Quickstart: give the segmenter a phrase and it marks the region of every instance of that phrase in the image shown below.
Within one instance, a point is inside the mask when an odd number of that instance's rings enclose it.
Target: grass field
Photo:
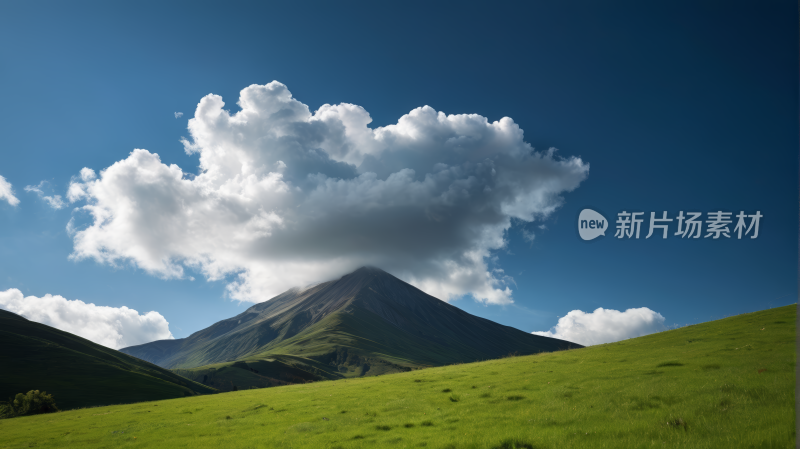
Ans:
[[[376,447],[481,448],[636,448],[669,447],[706,448],[795,448],[795,330],[796,304],[682,328],[617,343],[567,351],[434,368],[383,376],[330,381],[117,406],[100,407],[0,421],[0,448],[59,447],[104,448],[108,447],[233,448],[372,448]]]

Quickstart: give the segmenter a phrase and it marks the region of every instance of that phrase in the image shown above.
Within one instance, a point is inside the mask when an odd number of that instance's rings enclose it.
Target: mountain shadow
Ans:
[[[184,339],[159,341],[126,348],[121,351],[166,368],[170,368],[199,381],[215,374],[211,369],[234,369],[234,361],[239,361],[239,375],[246,371],[259,377],[250,376],[249,382],[269,383],[281,379],[261,374],[263,369],[276,375],[282,367],[294,367],[308,373],[307,380],[374,375],[425,367],[492,359],[514,354],[521,355],[583,347],[574,343],[531,334],[475,316],[433,297],[377,268],[363,267],[339,279],[304,289],[292,289],[267,301],[253,306],[235,317],[221,321]]]
[[[138,402],[174,398],[216,392],[212,388],[193,382],[168,370],[69,333],[38,323],[4,310],[0,310],[0,396],[0,400],[5,400],[17,394],[35,390],[45,391],[53,396],[58,407],[63,410],[84,407]]]

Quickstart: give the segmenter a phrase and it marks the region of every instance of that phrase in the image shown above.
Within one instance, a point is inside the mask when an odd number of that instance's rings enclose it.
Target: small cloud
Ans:
[[[43,194],[43,192],[40,187],[45,181],[42,181],[39,185],[35,186],[30,186],[30,185],[25,187],[24,190],[28,192],[34,192],[38,194]]]
[[[73,176],[71,180],[66,195],[67,199],[71,204],[86,197],[91,182],[96,179],[96,174],[94,170],[87,167],[85,167],[80,170],[79,176]]]
[[[74,217],[71,217],[69,221],[66,226],[66,230],[67,234],[71,237],[75,235],[76,229],[74,221]]]
[[[62,199],[60,195],[56,195],[52,196],[46,196],[42,197],[48,204],[52,208],[57,210],[65,207],[66,203]]]
[[[12,186],[3,176],[0,176],[0,200],[4,200],[8,202],[12,206],[18,205],[20,201],[14,196]]]
[[[176,119],[177,119],[183,116],[183,113],[181,112],[174,112],[174,115]]]
[[[23,189],[26,191],[35,193],[42,199],[51,207],[56,210],[64,208],[67,204],[60,195],[47,196],[42,189],[49,182],[42,180],[38,185],[34,186],[27,186]]]
[[[82,181],[86,182],[94,180],[96,177],[95,171],[93,169],[86,167],[85,167],[80,170],[80,176],[82,180]]]
[[[644,307],[621,312],[616,310],[599,308],[589,313],[578,310],[574,310],[558,320],[558,324],[549,331],[545,332],[531,332],[533,334],[565,340],[588,346],[605,343],[609,343],[668,330],[664,324],[665,318],[660,314],[648,308]]]
[[[524,240],[532,244],[535,239],[535,234],[527,229],[523,228],[522,231],[522,235]]]
[[[169,329],[169,324],[163,316],[157,312],[153,311],[140,315],[137,311],[124,306],[119,308],[95,305],[78,300],[68,300],[61,296],[47,294],[42,297],[29,296],[25,297],[20,290],[11,288],[5,291],[0,291],[0,308],[23,316],[29,320],[47,325],[74,334],[110,348],[116,349],[146,343],[153,341],[174,338]]]
[[[539,229],[544,230],[548,229],[546,225],[544,224],[538,225]]]

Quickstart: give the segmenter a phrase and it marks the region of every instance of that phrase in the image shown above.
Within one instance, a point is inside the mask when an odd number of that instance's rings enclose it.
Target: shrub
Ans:
[[[56,412],[59,411],[52,396],[43,391],[35,390],[30,390],[27,394],[20,393],[5,403],[0,405],[0,418],[7,418],[44,413]]]
[[[684,366],[684,364],[676,361],[667,361],[669,362],[664,362],[657,365],[657,368],[660,367],[682,366]]]
[[[517,440],[508,439],[503,441],[500,445],[495,448],[498,449],[534,449],[534,446],[529,443],[523,441]]]

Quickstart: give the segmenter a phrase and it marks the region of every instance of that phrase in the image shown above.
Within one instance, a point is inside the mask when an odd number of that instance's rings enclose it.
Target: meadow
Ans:
[[[710,448],[795,448],[795,424],[796,304],[677,329],[625,341],[579,349],[425,369],[373,377],[353,378],[123,405],[80,409],[58,413],[0,420],[0,448],[80,447],[85,449],[118,447],[221,448],[524,448],[642,448],[665,447]]]

